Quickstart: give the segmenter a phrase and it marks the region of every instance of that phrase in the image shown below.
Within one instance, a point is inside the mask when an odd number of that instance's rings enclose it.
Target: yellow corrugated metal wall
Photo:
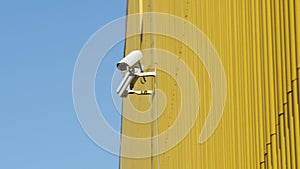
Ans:
[[[227,98],[222,119],[213,135],[204,143],[198,143],[199,136],[207,115],[211,100],[210,78],[203,64],[189,47],[178,41],[169,37],[153,34],[145,34],[126,38],[125,55],[134,49],[160,48],[173,53],[189,66],[195,77],[199,87],[200,99],[199,115],[193,127],[187,136],[177,145],[169,151],[154,157],[138,159],[134,158],[120,157],[120,168],[125,169],[157,168],[166,169],[215,169],[226,168],[230,169],[275,168],[288,168],[293,169],[300,168],[299,92],[300,62],[300,0],[274,0],[270,1],[250,0],[128,0],[128,14],[151,12],[162,12],[182,17],[197,26],[210,40],[218,52],[225,71],[227,83]],[[180,106],[180,91],[175,80],[163,71],[157,71],[156,87],[165,93],[167,100],[166,109],[157,121],[143,124],[134,122],[122,117],[122,134],[134,137],[151,137],[166,130],[176,119]],[[133,106],[140,110],[145,110],[152,106],[147,96],[130,96],[131,104],[123,103],[123,113],[129,110],[128,106]],[[191,32],[185,31],[184,26],[166,26],[166,29],[176,29],[177,33],[190,41],[197,41]],[[141,29],[141,22],[144,27],[155,27],[155,20],[145,20],[136,21],[134,25],[128,25],[126,29]],[[155,63],[154,53],[145,56],[144,64],[146,68],[153,68]],[[125,149],[142,149],[125,142],[121,142],[121,153]],[[149,81],[146,85],[139,84],[135,87],[143,89],[155,87],[153,81]],[[189,84],[184,84],[183,91],[192,93]],[[193,100],[189,100],[189,104],[194,104]],[[174,64],[168,66],[177,68]]]

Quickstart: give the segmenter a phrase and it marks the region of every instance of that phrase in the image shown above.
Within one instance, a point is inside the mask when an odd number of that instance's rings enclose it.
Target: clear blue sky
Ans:
[[[101,149],[91,141],[81,128],[75,113],[72,98],[72,78],[75,62],[80,51],[87,39],[97,30],[107,23],[126,14],[126,0],[101,1],[92,0],[88,1],[54,0],[40,1],[36,0],[20,1],[0,1],[0,103],[0,169],[7,169],[111,169],[118,168],[119,157],[110,154]],[[104,62],[110,67],[123,55],[123,44],[121,43],[111,51],[109,55]],[[120,129],[120,117],[113,113],[104,115],[115,129]],[[101,79],[97,75],[96,84],[103,85]],[[103,87],[107,92],[110,84]],[[107,104],[106,109],[110,109],[111,104]],[[107,72],[113,72],[111,67]],[[100,102],[102,96],[97,96]]]

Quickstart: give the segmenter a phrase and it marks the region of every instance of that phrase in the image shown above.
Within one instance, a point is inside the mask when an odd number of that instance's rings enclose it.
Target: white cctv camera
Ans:
[[[142,52],[138,50],[135,50],[130,53],[119,62],[117,64],[117,68],[122,72],[126,72],[125,76],[118,88],[117,90],[117,94],[121,97],[126,97],[129,95],[127,94],[147,95],[154,93],[151,90],[137,91],[132,90],[134,86],[134,85],[139,77],[143,77],[143,78],[151,76],[153,77],[157,76],[155,72],[143,72],[142,68],[142,64],[140,62],[143,56]]]
[[[132,67],[133,69],[135,65],[139,64],[138,66],[140,66],[140,61],[142,59],[143,55],[141,51],[137,50],[136,50],[130,53],[125,57],[118,63],[117,62],[117,67],[120,71],[124,72],[125,71],[129,71]]]
[[[134,77],[135,76],[130,76],[130,72],[127,72],[125,75],[124,79],[122,81],[117,90],[117,94],[121,97],[127,97],[127,96],[129,92],[130,84]]]

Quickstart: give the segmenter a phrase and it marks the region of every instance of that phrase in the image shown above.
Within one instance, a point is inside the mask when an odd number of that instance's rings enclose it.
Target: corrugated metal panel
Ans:
[[[175,15],[185,19],[198,27],[210,40],[218,52],[225,71],[227,83],[227,99],[222,119],[213,135],[203,144],[199,144],[199,135],[202,129],[210,107],[212,98],[211,81],[214,76],[209,77],[207,70],[194,52],[187,46],[181,42],[172,38],[156,34],[143,34],[126,38],[125,54],[136,49],[144,50],[155,47],[166,50],[176,55],[179,60],[187,64],[193,73],[199,88],[200,100],[199,114],[193,127],[186,137],[177,145],[165,153],[152,157],[139,159],[120,157],[120,168],[125,169],[156,168],[172,169],[181,168],[275,168],[300,168],[300,152],[299,95],[300,87],[298,79],[300,75],[300,2],[295,0],[280,1],[238,0],[225,1],[217,0],[128,0],[128,14],[139,13],[141,18],[135,21],[128,21],[127,29],[134,29],[141,30],[141,24],[144,28],[155,29],[157,23],[155,18],[142,18],[144,12],[160,12]],[[123,117],[122,122],[122,133],[127,136],[138,137],[152,137],[167,130],[175,121],[181,108],[181,97],[180,92],[187,92],[191,97],[195,94],[189,83],[184,83],[180,91],[175,79],[165,72],[159,70],[156,81],[149,81],[143,86],[139,81],[136,87],[142,89],[156,87],[165,93],[167,101],[165,110],[158,120],[151,123],[136,123]],[[130,96],[132,105],[127,102],[123,103],[123,114],[128,112],[132,106],[141,111],[150,108],[150,113],[155,114],[157,110],[152,102],[155,97],[149,99],[149,96]],[[165,30],[175,33],[188,41],[202,45],[193,32],[188,31],[187,24],[175,25],[169,20],[165,20]],[[155,67],[156,57],[165,57],[147,53],[143,62],[146,69],[151,70]],[[143,149],[143,147],[137,147],[123,140],[121,144],[121,151]],[[181,71],[178,65],[164,60],[165,64],[177,73]],[[167,145],[172,137],[171,135],[164,140],[159,140],[159,143]],[[150,149],[155,149],[153,138],[152,143],[148,145]],[[196,104],[190,98],[188,102],[189,106]],[[183,111],[188,114],[192,111],[188,108]],[[212,55],[212,50],[207,52]],[[214,75],[220,73],[214,71]]]

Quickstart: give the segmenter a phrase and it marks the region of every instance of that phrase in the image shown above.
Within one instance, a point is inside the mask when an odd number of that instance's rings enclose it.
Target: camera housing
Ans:
[[[143,67],[140,61],[143,57],[143,55],[141,51],[140,50],[136,50],[131,52],[119,62],[116,65],[119,71],[120,71],[126,74],[125,75],[121,83],[117,89],[116,91],[119,96],[122,97],[127,97],[129,93],[130,94],[145,95],[149,95],[153,94],[153,91],[149,90],[137,91],[132,90],[134,86],[134,85],[139,77],[143,77],[145,81],[147,77],[154,77],[156,76],[156,72],[143,72]]]
[[[143,56],[142,52],[138,50],[136,50],[131,52],[119,62],[117,63],[117,67],[121,72],[128,71],[129,71],[131,67],[132,69],[137,63],[138,65]]]

